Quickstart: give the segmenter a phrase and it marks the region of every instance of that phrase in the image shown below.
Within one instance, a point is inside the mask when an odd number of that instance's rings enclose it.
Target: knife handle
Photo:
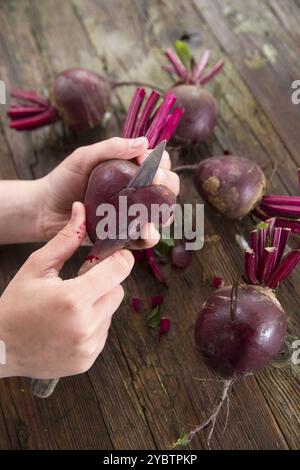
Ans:
[[[59,380],[58,378],[54,379],[31,379],[31,382],[30,386],[32,394],[36,397],[41,398],[46,398],[50,396],[53,392]]]

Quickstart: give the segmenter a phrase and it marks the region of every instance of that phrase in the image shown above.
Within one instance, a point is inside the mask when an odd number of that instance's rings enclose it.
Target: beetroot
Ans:
[[[177,198],[168,188],[162,185],[153,185],[135,189],[126,187],[137,170],[137,166],[133,162],[122,160],[113,160],[103,162],[96,166],[91,174],[85,196],[85,203],[87,214],[87,232],[94,245],[87,259],[96,263],[103,259],[103,243],[107,244],[107,240],[100,239],[97,235],[97,224],[103,220],[103,216],[97,216],[96,211],[98,206],[105,203],[110,203],[115,207],[117,214],[117,234],[119,229],[125,229],[127,235],[125,239],[111,239],[111,252],[116,251],[116,246],[120,249],[126,246],[131,246],[131,237],[134,232],[127,229],[134,217],[128,217],[119,225],[120,196],[126,196],[128,209],[133,203],[142,203],[148,208],[148,218],[150,214],[150,205],[155,204],[166,204],[166,210],[160,214],[160,223],[166,223],[169,218],[169,208],[175,204]],[[148,138],[149,146],[153,147],[163,140],[170,138],[183,112],[178,108],[173,109],[176,99],[170,94],[166,95],[161,105],[155,110],[155,106],[159,98],[159,93],[152,91],[142,110],[142,106],[145,96],[145,89],[137,88],[128,111],[123,130],[123,136],[128,137],[144,135]],[[154,260],[153,250],[149,249],[146,254],[151,270],[155,270],[156,276],[160,277],[160,271]],[[144,222],[150,222],[149,218]]]
[[[136,84],[136,82],[117,82],[95,72],[84,68],[74,68],[64,71],[57,75],[51,88],[48,100],[31,91],[25,91],[17,89],[13,89],[11,93],[12,98],[18,99],[18,102],[12,102],[7,114],[11,118],[10,127],[19,131],[36,129],[60,120],[68,127],[81,130],[95,127],[101,122],[109,104],[112,90],[118,86]]]
[[[242,218],[252,211],[262,197],[266,187],[266,180],[263,172],[259,166],[250,160],[232,155],[224,155],[226,156],[214,157],[201,161],[195,171],[194,176],[195,184],[198,191],[205,201],[209,203],[212,207],[229,218]]]
[[[231,308],[232,286],[224,287],[214,292],[207,300],[202,308],[197,320],[195,328],[195,339],[197,347],[212,369],[224,377],[234,377],[254,373],[263,368],[276,356],[283,346],[286,330],[286,320],[284,312],[272,290],[250,285],[240,285],[236,292],[236,316],[232,319]]]
[[[198,191],[204,200],[218,212],[231,219],[238,219],[247,215],[252,212],[258,219],[264,221],[272,217],[276,217],[275,223],[276,227],[286,228],[291,229],[292,233],[300,234],[300,196],[278,195],[264,195],[266,187],[266,179],[262,170],[257,164],[247,159],[233,155],[225,155],[212,157],[204,160],[197,164],[190,165],[186,164],[177,166],[172,170],[179,173],[185,171],[193,171],[195,185]],[[299,181],[300,170],[297,171]]]
[[[211,94],[203,89],[204,84],[211,80],[222,69],[224,64],[223,59],[214,65],[209,71],[205,73],[205,69],[210,56],[210,50],[205,51],[203,57],[197,65],[186,43],[180,41],[176,41],[175,46],[176,54],[172,49],[168,49],[165,53],[171,65],[163,66],[172,76],[176,76],[179,80],[169,89],[177,97],[177,102],[185,111],[184,115],[176,131],[177,135],[194,143],[206,140],[212,132],[216,123],[216,117],[218,109],[217,103]]]
[[[292,250],[284,257],[284,253],[290,230],[276,227],[276,219],[271,219],[266,223],[260,223],[255,231],[251,232],[250,248],[245,253],[245,273],[243,281],[238,280],[233,286],[223,287],[211,294],[200,310],[195,326],[195,341],[198,349],[210,368],[223,378],[224,383],[220,401],[209,418],[186,435],[186,441],[190,442],[197,433],[205,427],[211,426],[208,438],[209,445],[217,417],[224,403],[228,398],[229,391],[234,382],[240,377],[255,373],[267,366],[283,347],[287,326],[286,315],[275,294],[274,290],[293,270],[300,260],[300,250]]]

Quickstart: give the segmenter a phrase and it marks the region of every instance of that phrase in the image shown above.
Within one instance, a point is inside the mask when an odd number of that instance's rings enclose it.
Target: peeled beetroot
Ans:
[[[211,157],[199,163],[195,170],[194,177],[195,184],[197,189],[205,201],[220,213],[232,219],[245,217],[254,208],[261,199],[264,193],[266,186],[266,179],[262,170],[257,164],[247,159],[232,155],[226,155],[218,157]]]
[[[212,132],[216,122],[216,117],[218,109],[217,102],[211,94],[203,89],[204,85],[220,72],[224,64],[222,60],[217,63],[207,72],[204,72],[211,53],[209,50],[205,51],[199,63],[196,64],[191,52],[186,43],[177,40],[175,44],[176,54],[172,49],[168,49],[165,53],[170,64],[163,67],[173,76],[179,80],[169,89],[176,96],[177,102],[185,111],[184,115],[176,131],[177,135],[194,143],[206,140]]]

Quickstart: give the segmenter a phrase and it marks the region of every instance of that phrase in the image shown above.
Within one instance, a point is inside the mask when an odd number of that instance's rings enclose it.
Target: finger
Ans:
[[[134,264],[134,258],[131,252],[127,250],[120,250],[101,262],[94,265],[91,269],[80,276],[72,280],[72,288],[80,294],[80,296],[89,302],[94,303],[95,301],[109,292],[123,281],[130,273]]]
[[[141,231],[141,235],[140,239],[137,240],[130,244],[130,248],[133,249],[145,249],[150,248],[154,246],[158,243],[160,239],[160,235],[154,224],[150,223],[147,223],[142,227]]]
[[[127,139],[115,137],[98,143],[78,148],[63,162],[72,169],[83,174],[89,175],[93,168],[101,161],[115,159],[123,159],[128,160],[143,154],[147,150],[148,144],[146,137],[141,137],[134,139]]]
[[[114,288],[108,293],[103,296],[94,303],[92,309],[93,315],[95,316],[97,325],[96,330],[100,328],[104,324],[108,322],[106,321],[111,321],[111,318],[117,310],[122,302],[124,298],[124,291],[123,286],[119,285]]]
[[[56,276],[64,264],[74,253],[79,247],[86,233],[85,208],[81,202],[73,202],[71,217],[67,225],[54,237],[45,245],[31,256],[29,260],[30,264],[35,266],[39,272],[43,272],[45,274],[51,272]]]
[[[156,184],[160,184],[165,186],[169,188],[176,196],[179,194],[180,186],[180,181],[179,176],[175,173],[174,172],[162,169],[159,168],[154,179],[153,183]]]
[[[160,164],[160,168],[167,169],[165,170],[170,170],[171,168],[171,162],[169,154],[167,151],[164,151]],[[137,162],[140,166],[143,162],[143,161],[147,158],[151,151],[152,150],[147,150],[145,153],[137,157]]]

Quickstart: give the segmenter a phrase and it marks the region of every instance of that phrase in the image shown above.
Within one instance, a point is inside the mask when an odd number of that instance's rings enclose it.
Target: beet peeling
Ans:
[[[190,443],[197,433],[206,427],[210,427],[207,442],[209,446],[217,418],[222,406],[228,399],[228,395],[232,385],[240,377],[255,373],[267,366],[282,349],[286,335],[287,323],[286,315],[281,305],[277,299],[274,290],[281,282],[285,280],[300,261],[300,250],[292,250],[285,255],[286,247],[289,236],[290,230],[276,227],[276,219],[271,219],[264,223],[260,223],[257,228],[251,232],[250,247],[245,253],[245,273],[243,279],[237,281],[234,285],[220,288],[211,294],[200,310],[195,326],[195,341],[197,348],[207,364],[219,377],[223,378],[223,388],[219,402],[208,419],[185,435],[185,442]],[[180,446],[180,438],[176,444]]]
[[[202,58],[197,65],[186,43],[177,40],[175,43],[176,54],[172,49],[168,49],[165,54],[170,64],[163,67],[172,77],[176,77],[177,81],[169,90],[176,96],[178,104],[184,108],[185,112],[176,132],[177,135],[194,143],[201,142],[207,139],[214,129],[216,122],[216,117],[218,109],[217,102],[211,94],[203,89],[204,85],[220,72],[224,65],[224,61],[222,59],[212,67],[209,71],[205,72],[208,61],[210,57],[211,51],[207,50],[204,53]]]

